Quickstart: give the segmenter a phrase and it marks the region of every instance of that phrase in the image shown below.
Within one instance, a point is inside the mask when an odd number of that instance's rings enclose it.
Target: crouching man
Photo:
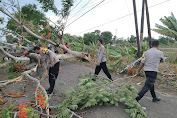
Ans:
[[[35,53],[40,54],[41,57],[44,63],[45,71],[45,75],[49,77],[49,82],[50,86],[49,89],[45,90],[47,91],[47,94],[51,94],[53,91],[55,84],[55,82],[59,73],[59,68],[60,62],[56,55],[54,54],[56,53],[54,53],[48,49],[44,48],[41,48],[36,46],[35,48],[34,46],[34,49]]]
[[[43,76],[43,72],[44,70],[42,67],[42,63],[41,56],[37,54],[33,53],[28,53],[30,52],[26,51],[23,53],[24,56],[30,58],[30,63],[26,64],[28,65],[29,64],[33,65],[34,63],[34,65],[38,64],[37,70],[37,74],[40,80]]]

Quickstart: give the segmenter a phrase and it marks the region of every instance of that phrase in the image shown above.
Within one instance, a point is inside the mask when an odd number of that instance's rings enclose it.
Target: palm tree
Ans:
[[[165,17],[160,19],[160,20],[164,26],[157,24],[154,26],[157,28],[152,30],[162,35],[169,36],[167,37],[175,38],[176,41],[177,39],[177,20],[174,15],[175,14],[171,13],[171,16],[167,17],[165,15]]]

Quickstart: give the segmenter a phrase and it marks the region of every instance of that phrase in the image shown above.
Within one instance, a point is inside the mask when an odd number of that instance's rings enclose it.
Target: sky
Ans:
[[[70,33],[74,35],[82,35],[87,32],[91,32],[97,29],[103,31],[110,31],[115,35],[118,37],[122,37],[126,38],[130,36],[131,35],[136,35],[135,28],[133,10],[133,5],[132,0],[105,0],[102,4],[74,23],[66,29],[66,32]],[[161,24],[162,23],[158,20],[161,18],[165,16],[169,16],[172,11],[177,18],[177,9],[176,4],[177,6],[177,0],[148,0],[148,2],[149,10],[150,17],[151,29],[155,28],[155,23]],[[142,9],[142,0],[136,0],[137,10],[138,11]],[[147,25],[146,18],[145,16],[144,29],[144,36],[147,36]],[[138,22],[139,30],[140,32],[141,12],[138,12]],[[118,18],[118,20],[115,21],[99,27],[93,28],[95,27],[113,20]],[[152,36],[156,38],[160,37],[159,36],[158,34],[152,31]],[[125,16],[128,15],[130,16],[125,17],[123,16]],[[155,6],[157,4],[159,4],[160,5]],[[123,17],[125,18],[119,19],[122,17]],[[100,1],[102,0],[98,0],[96,1]],[[150,6],[154,6],[155,7],[152,7]],[[163,3],[161,4],[158,3]],[[128,14],[133,14],[131,15]],[[87,30],[90,29],[92,30]]]
[[[135,28],[133,10],[133,5],[132,0],[104,0],[101,4],[94,8],[93,7],[102,1],[103,0],[75,0],[74,5],[71,9],[71,13],[68,19],[67,25],[65,26],[69,25],[66,29],[64,33],[71,33],[69,34],[74,35],[83,36],[85,32],[86,33],[88,32],[92,32],[95,30],[106,31],[110,31],[114,35],[115,35],[120,38],[121,37],[127,38],[131,35],[136,35]],[[158,20],[161,18],[165,16],[169,16],[172,11],[177,18],[177,0],[148,0],[149,11],[150,17],[151,29],[155,28],[155,23],[161,24],[162,23]],[[142,5],[142,0],[136,0],[136,4],[138,13],[137,12],[138,18],[138,22],[139,30],[140,32],[141,13]],[[35,0],[19,0],[21,6],[31,3],[32,4],[40,4]],[[45,13],[47,17],[49,17],[52,21],[56,22],[58,18],[58,17],[54,15],[50,10],[49,12]],[[147,25],[146,18],[145,16],[144,27],[144,36],[147,36]],[[55,0],[55,3],[58,9],[61,9],[61,0]],[[158,38],[160,35],[152,31],[152,37]],[[72,22],[82,15],[82,14],[86,13],[83,17],[79,18],[76,22],[72,23]],[[0,17],[4,17],[6,16],[1,13],[0,12]],[[85,13],[90,9],[92,8],[94,9],[90,11],[91,12]],[[38,5],[39,10],[40,9],[40,5]],[[68,25],[71,23],[73,24]],[[2,0],[5,1],[7,0]]]

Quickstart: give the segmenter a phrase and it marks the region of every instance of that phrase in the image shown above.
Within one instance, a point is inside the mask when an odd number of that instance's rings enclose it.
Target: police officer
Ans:
[[[157,97],[154,89],[154,84],[156,80],[158,72],[158,67],[160,62],[164,62],[165,60],[164,53],[157,49],[159,49],[159,42],[160,41],[156,40],[152,42],[152,48],[148,50],[143,54],[141,63],[137,73],[137,77],[138,76],[142,68],[144,67],[144,71],[146,76],[146,81],[141,91],[139,92],[137,97],[136,98],[137,101],[139,101],[144,95],[149,89],[150,91],[150,92],[153,98],[152,101],[155,102],[160,101],[161,99]]]
[[[47,76],[49,76],[49,82],[50,86],[48,90],[46,90],[48,94],[51,94],[53,91],[55,85],[55,81],[57,78],[59,72],[59,68],[60,62],[56,55],[55,54],[55,53],[50,50],[45,48],[41,48],[36,46],[35,48],[34,46],[34,49],[35,53],[40,54],[42,59],[44,63],[45,71],[46,69],[45,74]]]
[[[106,51],[104,46],[102,45],[103,43],[102,39],[99,39],[97,42],[98,47],[99,45],[98,56],[98,61],[96,65],[95,73],[93,74],[98,75],[101,69],[103,69],[104,72],[111,81],[113,81],[111,76],[106,65]],[[93,79],[94,81],[96,80],[94,79]]]
[[[26,50],[23,54],[24,56],[30,58],[30,64],[34,64],[32,63],[38,64],[37,71],[37,73],[40,79],[43,77],[43,71],[44,71],[41,64],[42,64],[42,61],[40,55],[34,53],[30,53],[27,51]]]

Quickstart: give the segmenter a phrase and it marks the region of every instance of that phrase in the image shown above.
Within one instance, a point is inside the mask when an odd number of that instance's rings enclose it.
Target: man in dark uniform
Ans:
[[[137,77],[138,76],[142,68],[144,67],[144,71],[146,76],[146,80],[145,84],[140,92],[139,92],[137,97],[136,98],[137,101],[139,101],[144,95],[149,89],[150,91],[150,92],[153,98],[152,101],[155,102],[160,101],[160,98],[157,97],[154,89],[154,84],[157,77],[158,67],[160,63],[160,62],[164,62],[165,60],[164,53],[157,49],[159,49],[159,42],[160,41],[156,40],[152,42],[152,48],[148,50],[143,54],[141,63],[137,73]]]
[[[99,39],[97,42],[98,47],[99,45],[98,56],[98,61],[96,65],[95,73],[93,73],[97,76],[101,70],[102,68],[104,72],[111,81],[113,81],[111,76],[106,65],[106,51],[104,46],[102,45],[103,43],[102,39]],[[95,80],[94,78],[93,80]]]
[[[48,76],[49,76],[49,82],[50,86],[48,90],[47,91],[48,94],[51,94],[53,91],[55,85],[55,81],[57,78],[59,72],[59,68],[60,62],[56,55],[55,54],[55,53],[50,50],[45,48],[41,48],[36,46],[35,48],[34,46],[34,49],[35,53],[40,54],[41,57],[44,63],[44,66],[46,71],[45,75]]]

